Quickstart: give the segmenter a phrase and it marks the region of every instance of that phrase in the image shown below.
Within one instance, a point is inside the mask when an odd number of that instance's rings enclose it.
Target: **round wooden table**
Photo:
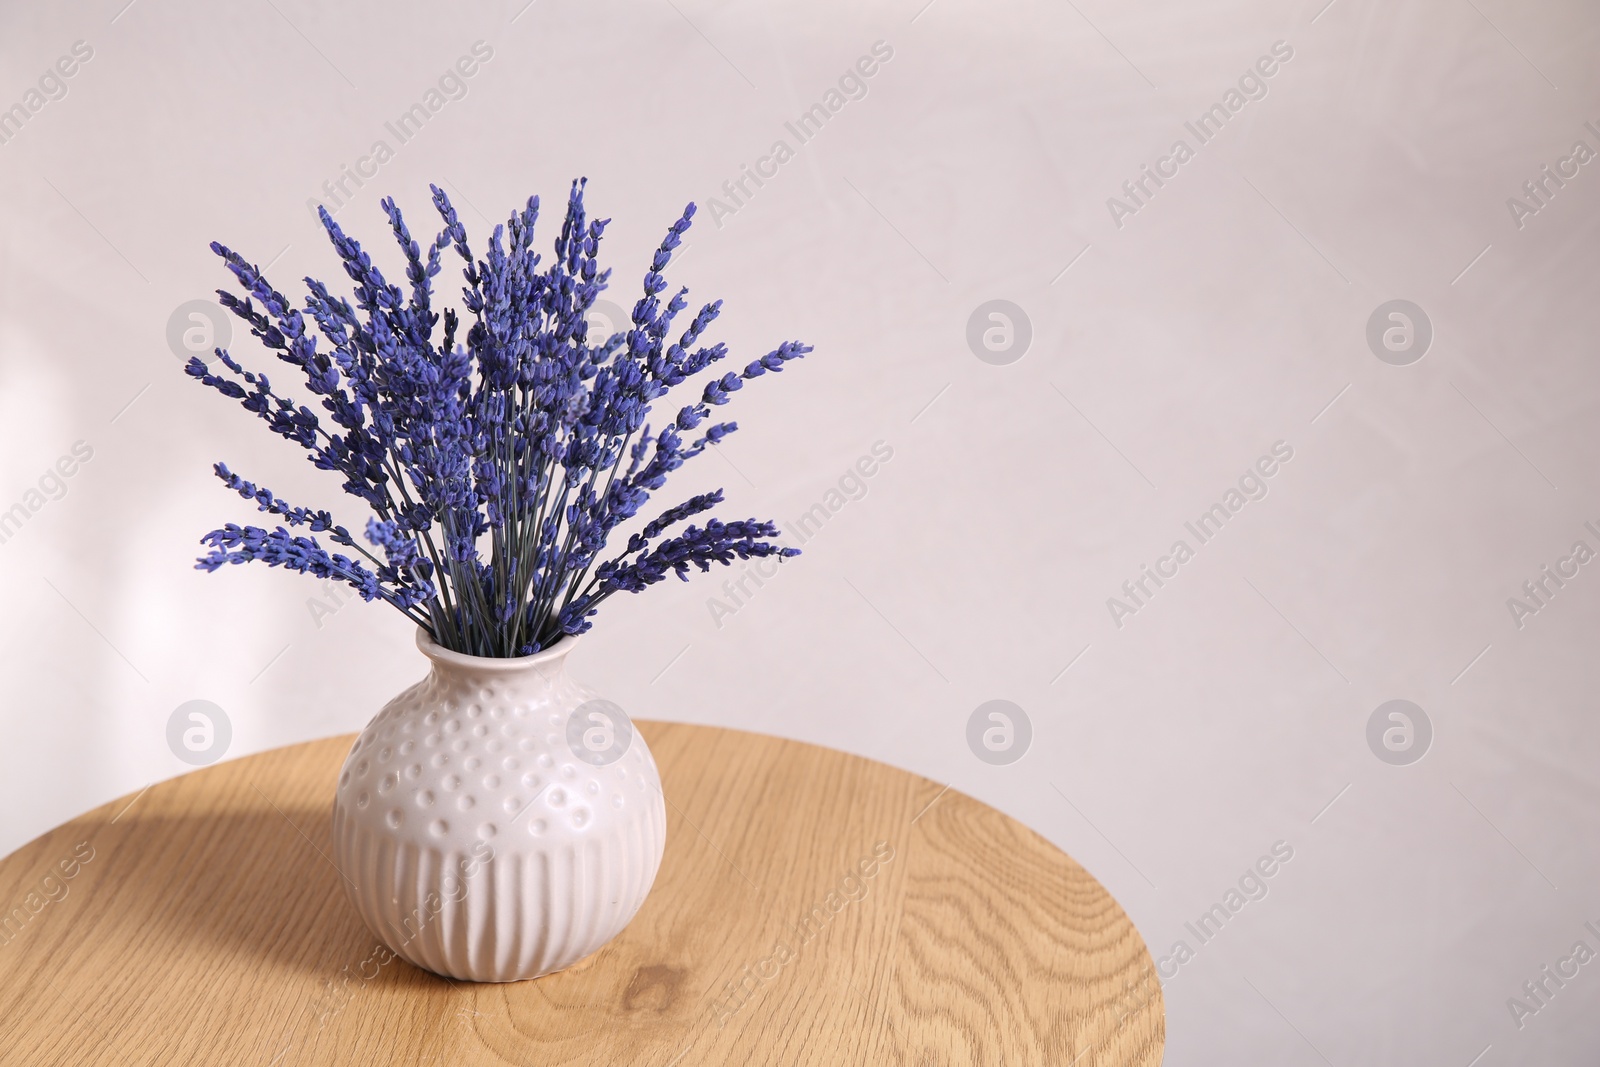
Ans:
[[[392,957],[362,925],[329,858],[329,815],[337,772],[353,736],[304,743],[199,770],[97,809],[42,836],[0,863],[0,1059],[7,1064],[251,1064],[630,1065],[1039,1065],[1078,1067],[1160,1064],[1165,1033],[1162,999],[1144,943],[1114,899],[1072,859],[1014,820],[940,784],[864,759],[797,742],[705,726],[639,722],[661,768],[669,820],[667,851],[652,893],[631,925],[604,949],[564,972],[517,984],[475,985],[436,977]]]

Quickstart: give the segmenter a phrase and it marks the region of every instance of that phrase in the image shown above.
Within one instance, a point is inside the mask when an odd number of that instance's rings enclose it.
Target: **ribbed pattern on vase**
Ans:
[[[484,862],[475,853],[422,846],[368,830],[335,810],[334,842],[351,898],[364,922],[392,951],[415,966],[462,980],[501,982],[531,978],[562,969],[599,949],[626,926],[646,898],[660,864],[665,835],[664,805],[651,805],[635,820],[608,833],[509,855],[500,850]]]
[[[573,740],[589,722],[596,695],[568,678],[563,667],[572,640],[542,654],[515,660],[483,660],[447,653],[420,636],[419,644],[433,661],[432,673],[388,704],[357,738],[341,771],[333,813],[333,850],[350,898],[372,932],[398,955],[417,966],[456,978],[480,981],[515,981],[559,970],[600,948],[632,919],[653,883],[664,850],[666,818],[657,767],[642,737],[626,729],[627,741],[597,757]]]

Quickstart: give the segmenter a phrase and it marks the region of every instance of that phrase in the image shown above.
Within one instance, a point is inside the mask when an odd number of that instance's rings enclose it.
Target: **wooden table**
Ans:
[[[245,1064],[638,1065],[649,1067],[720,1065],[1159,1065],[1165,1036],[1162,1000],[1145,946],[1116,901],[1074,861],[1016,821],[931,780],[819,747],[723,729],[639,722],[661,768],[668,805],[669,841],[653,892],[632,924],[607,947],[569,970],[533,981],[501,985],[453,983],[390,958],[361,924],[329,859],[329,806],[349,736],[301,744],[198,770],[85,814],[0,862],[0,1060],[7,1064]]]

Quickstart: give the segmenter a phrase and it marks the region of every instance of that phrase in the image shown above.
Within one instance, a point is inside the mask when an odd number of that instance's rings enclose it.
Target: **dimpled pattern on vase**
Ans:
[[[597,695],[566,676],[564,662],[576,640],[569,637],[542,654],[511,660],[482,659],[447,652],[419,633],[418,644],[434,663],[430,676],[392,700],[361,733],[341,769],[333,815],[333,851],[349,896],[369,929],[395,953],[420,968],[467,981],[515,981],[558,971],[599,949],[624,928],[642,904],[657,874],[665,842],[665,808],[658,771],[642,737],[635,732],[623,756],[601,767],[584,761],[568,746],[567,725],[571,712]]]

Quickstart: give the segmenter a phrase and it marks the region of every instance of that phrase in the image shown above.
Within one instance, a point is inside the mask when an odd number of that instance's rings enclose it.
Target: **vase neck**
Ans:
[[[578,642],[578,637],[566,636],[547,649],[528,656],[507,658],[474,656],[447,649],[435,642],[426,631],[418,629],[417,646],[429,660],[434,674],[442,678],[479,682],[500,678],[507,681],[535,678],[552,683],[564,677],[567,657]]]

